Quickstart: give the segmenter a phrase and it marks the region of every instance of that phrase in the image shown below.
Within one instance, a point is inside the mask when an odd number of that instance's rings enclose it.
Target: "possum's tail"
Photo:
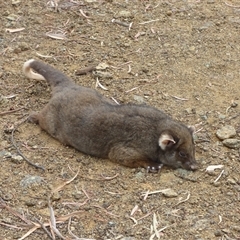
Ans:
[[[40,80],[46,80],[50,85],[52,89],[52,90],[56,87],[66,87],[72,84],[72,83],[71,79],[64,74],[63,73],[47,64],[43,63],[43,62],[32,59],[31,59],[27,61],[26,61],[23,66],[23,73],[24,73],[26,77],[33,79]]]

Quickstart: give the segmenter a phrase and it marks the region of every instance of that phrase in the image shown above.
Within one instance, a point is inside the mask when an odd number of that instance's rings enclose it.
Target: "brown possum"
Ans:
[[[24,63],[23,70],[24,74],[29,78],[41,80],[45,80],[50,84],[52,91],[52,97],[47,105],[38,113],[31,114],[29,118],[32,122],[39,124],[41,128],[64,144],[69,145],[86,154],[101,158],[106,158],[123,165],[130,167],[144,167],[151,171],[158,171],[162,165],[166,165],[176,168],[180,167],[185,169],[192,170],[197,169],[197,164],[195,160],[195,148],[192,135],[194,130],[174,120],[161,111],[153,107],[145,105],[127,104],[118,105],[103,96],[95,90],[77,85],[68,77],[58,70],[40,61],[31,59]]]

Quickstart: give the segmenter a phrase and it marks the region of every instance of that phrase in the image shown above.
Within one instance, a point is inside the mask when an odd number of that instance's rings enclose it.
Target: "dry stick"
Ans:
[[[187,101],[188,101],[188,99],[182,98],[175,96],[170,95],[172,96],[172,97],[178,100]]]
[[[0,115],[1,116],[8,114],[14,113],[23,109],[25,108],[21,108],[19,109],[11,110],[9,111],[1,112]]]
[[[154,22],[159,21],[161,19],[156,19],[155,20],[151,20],[144,22],[138,24],[142,25]]]
[[[65,182],[61,185],[57,187],[57,188],[52,191],[52,194],[56,192],[61,191],[63,188],[64,187],[70,183],[78,176],[79,172],[79,169],[78,171],[75,175],[74,177],[69,180]]]
[[[125,27],[129,27],[129,29],[132,25],[132,23],[128,23],[124,22],[121,21],[116,19],[112,19],[112,23],[116,23],[117,24]]]
[[[15,141],[14,140],[14,133],[20,125],[27,121],[28,118],[26,118],[13,129],[11,135],[11,140],[12,144],[16,149],[19,155],[30,165],[34,167],[42,170],[45,171],[45,168],[36,164],[32,163],[29,159],[25,157],[19,149]]]
[[[84,75],[88,73],[88,72],[92,72],[92,71],[96,70],[97,64],[94,65],[80,69],[75,72],[75,75]]]
[[[0,221],[0,225],[1,225],[11,228],[18,229],[22,230],[22,227],[20,227],[8,224],[1,222]]]
[[[104,177],[102,173],[101,176],[102,176],[104,180],[111,180],[119,176],[119,173],[115,174],[114,176],[110,177]]]
[[[186,198],[186,199],[180,201],[174,205],[174,207],[177,206],[182,203],[188,201],[190,197],[190,193],[189,192]]]
[[[23,217],[23,216],[13,209],[8,206],[5,202],[6,201],[3,201],[0,197],[0,204],[2,207],[7,209],[10,213],[19,218],[27,224],[30,225],[32,224],[32,222]]]
[[[50,213],[50,220],[53,231],[57,234],[60,238],[65,240],[66,238],[62,236],[62,235],[58,229],[57,228],[56,224],[56,220],[53,208],[50,203],[50,197],[48,200],[48,205]]]
[[[110,212],[109,212],[104,208],[98,205],[91,205],[94,207],[102,209],[105,213],[110,215],[114,217],[121,217],[118,215],[116,215]]]
[[[235,8],[240,8],[240,4],[239,6],[232,5],[226,2],[224,2],[227,6]]]
[[[18,239],[19,240],[23,240],[30,235],[40,227],[37,226],[35,226],[29,230],[25,235]]]
[[[43,230],[47,233],[48,237],[52,240],[54,239],[50,232],[49,232],[42,222],[36,218],[34,219],[39,223]]]

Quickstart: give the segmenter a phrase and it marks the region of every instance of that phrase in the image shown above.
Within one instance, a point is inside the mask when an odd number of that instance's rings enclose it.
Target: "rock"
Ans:
[[[19,0],[12,0],[12,5],[17,5],[21,3],[21,1]]]
[[[105,63],[99,63],[96,67],[97,70],[104,70],[110,67],[109,66],[109,65]]]
[[[214,233],[215,236],[218,237],[222,236],[223,234],[221,230],[216,230]]]
[[[24,158],[19,155],[12,155],[11,158],[12,162],[17,163],[15,164],[19,164],[24,160],[22,159]]]
[[[39,176],[34,176],[28,175],[23,179],[21,180],[20,185],[21,187],[26,188],[30,186],[31,185],[36,184],[40,184],[43,180],[43,178]]]
[[[227,181],[229,183],[232,185],[235,185],[236,183],[236,181],[234,179],[230,178],[228,178]]]
[[[222,140],[230,138],[236,136],[236,132],[235,128],[229,125],[227,125],[223,127],[222,128],[217,130],[216,135],[218,138]]]
[[[138,102],[139,103],[145,103],[144,98],[140,96],[136,95],[133,95],[134,100]]]
[[[192,112],[192,108],[186,108],[185,111],[187,114],[191,114]]]
[[[201,26],[199,28],[200,31],[205,30],[209,28],[214,26],[214,23],[210,21],[208,22],[206,22]]]
[[[179,196],[178,195],[174,190],[170,189],[166,189],[161,191],[164,196],[168,198],[171,198]]]
[[[121,17],[125,18],[132,17],[132,13],[129,11],[124,10],[120,11],[117,15],[117,17]]]
[[[135,174],[135,178],[140,180],[144,179],[145,175],[146,174],[140,171],[139,172]]]
[[[11,21],[14,21],[18,19],[19,17],[19,16],[15,14],[11,14],[6,17],[6,18]]]
[[[95,71],[93,72],[96,77],[102,78],[105,79],[103,78],[108,79],[112,79],[113,78],[112,74],[108,72],[99,71]]]
[[[240,140],[236,139],[226,139],[223,141],[223,145],[230,148],[236,149],[240,148]]]
[[[29,207],[32,207],[36,205],[37,204],[36,200],[31,200],[33,199],[25,201],[25,205]]]
[[[3,157],[8,158],[12,156],[13,155],[9,152],[5,150],[1,150],[3,151],[0,151],[0,157]]]

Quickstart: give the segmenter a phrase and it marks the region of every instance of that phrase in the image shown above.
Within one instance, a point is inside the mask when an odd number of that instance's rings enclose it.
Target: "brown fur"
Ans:
[[[101,158],[108,158],[113,161],[129,167],[141,167],[150,168],[150,170],[156,170],[160,168],[161,163],[176,168],[181,167],[186,169],[195,170],[196,166],[194,145],[192,136],[193,130],[174,120],[158,109],[145,105],[125,104],[127,105],[116,105],[104,97],[95,90],[76,85],[73,81],[59,71],[48,65],[42,62],[34,60],[29,60],[24,65],[23,70],[26,76],[37,79],[45,79],[50,85],[52,89],[52,97],[49,102],[39,113],[35,113],[30,116],[31,121],[39,124],[41,128],[64,144],[69,145],[84,153]],[[37,73],[32,73],[32,69]]]

